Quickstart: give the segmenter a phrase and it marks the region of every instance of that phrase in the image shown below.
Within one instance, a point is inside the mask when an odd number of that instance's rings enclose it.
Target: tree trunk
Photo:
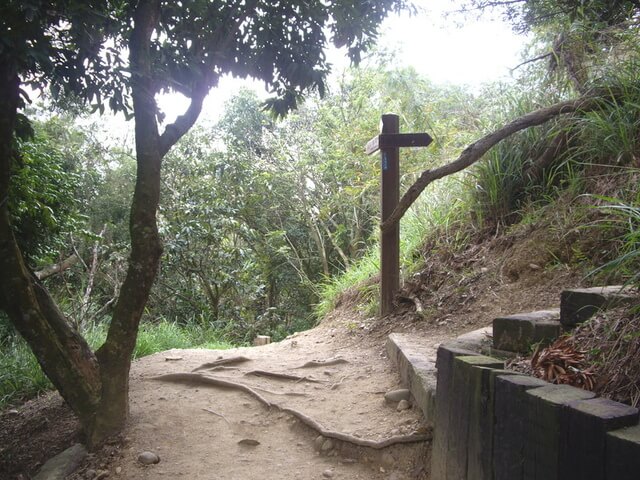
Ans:
[[[130,215],[131,250],[128,270],[117,301],[105,344],[96,352],[100,365],[102,384],[102,396],[95,416],[95,420],[90,426],[89,445],[99,445],[109,436],[122,430],[128,414],[129,375],[132,353],[135,347],[139,323],[157,273],[162,248],[157,228],[156,217],[160,196],[161,146],[156,119],[157,109],[154,86],[151,77],[150,38],[159,18],[160,4],[158,0],[140,1],[134,16],[134,28],[130,43],[130,61],[132,74],[132,93],[135,123],[137,177]]]
[[[133,30],[129,45],[136,138],[137,178],[130,216],[131,250],[126,278],[122,284],[105,344],[94,355],[85,341],[71,326],[42,285],[26,265],[12,230],[8,205],[11,166],[16,154],[13,138],[17,112],[20,105],[18,72],[10,53],[0,52],[0,273],[0,306],[29,344],[45,373],[77,415],[86,433],[86,440],[90,449],[99,446],[106,438],[122,429],[128,414],[128,384],[132,353],[135,346],[139,323],[155,279],[162,250],[156,223],[156,214],[159,202],[161,160],[171,147],[193,126],[201,111],[203,100],[210,86],[218,80],[214,73],[192,87],[190,108],[159,136],[156,119],[157,111],[150,53],[150,40],[159,20],[160,0],[140,0],[136,7]]]
[[[92,420],[100,392],[100,380],[96,358],[85,341],[71,325],[57,307],[47,292],[28,268],[16,241],[12,228],[8,206],[11,166],[16,156],[14,134],[16,116],[19,105],[19,78],[11,60],[8,56],[0,55],[0,273],[0,307],[5,311],[16,328],[29,344],[43,370],[79,418],[83,425],[89,424]]]

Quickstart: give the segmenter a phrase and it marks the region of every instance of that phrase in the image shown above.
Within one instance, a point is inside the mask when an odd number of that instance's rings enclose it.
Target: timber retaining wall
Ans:
[[[455,342],[440,346],[437,356],[437,390],[434,419],[435,426],[431,466],[431,479],[439,480],[640,480],[640,429],[637,409],[602,398],[595,398],[593,393],[565,385],[552,385],[542,380],[505,370],[502,360],[473,353]]]

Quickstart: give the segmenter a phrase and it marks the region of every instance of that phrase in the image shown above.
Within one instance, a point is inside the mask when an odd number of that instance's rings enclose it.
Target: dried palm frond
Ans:
[[[592,367],[588,366],[586,359],[585,352],[576,348],[571,337],[562,337],[552,344],[545,348],[537,348],[534,353],[531,360],[531,367],[534,375],[547,381],[556,384],[566,384],[581,388],[590,391],[595,388],[595,374]]]

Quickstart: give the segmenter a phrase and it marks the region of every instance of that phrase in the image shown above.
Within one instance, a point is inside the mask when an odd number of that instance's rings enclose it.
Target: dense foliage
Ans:
[[[638,282],[638,157],[640,133],[638,62],[640,58],[635,2],[618,2],[606,11],[597,4],[546,2],[508,2],[506,13],[516,28],[532,32],[531,61],[517,71],[518,82],[485,86],[477,95],[452,86],[435,86],[412,69],[394,67],[392,54],[379,53],[363,66],[325,84],[327,65],[319,51],[294,53],[289,56],[268,49],[273,35],[284,35],[293,47],[324,39],[326,32],[317,27],[332,18],[335,40],[350,45],[353,58],[376,36],[369,28],[400,2],[386,2],[362,19],[360,36],[352,31],[353,2],[334,3],[333,17],[321,16],[317,23],[304,20],[303,6],[286,2],[266,6],[259,19],[232,31],[212,30],[194,4],[178,22],[178,5],[167,2],[151,45],[152,79],[157,92],[171,89],[202,100],[202,88],[216,84],[209,72],[225,67],[243,75],[258,72],[277,98],[266,102],[279,113],[298,106],[286,119],[278,119],[263,109],[264,103],[249,91],[241,91],[228,103],[218,123],[196,125],[163,158],[157,233],[165,247],[143,316],[143,336],[156,346],[136,349],[138,355],[158,348],[199,344],[198,337],[248,343],[257,334],[270,334],[276,339],[314,324],[313,307],[326,314],[342,290],[360,283],[374,313],[376,292],[369,278],[377,272],[378,159],[364,155],[364,144],[377,132],[380,113],[395,111],[402,117],[401,131],[427,131],[436,139],[429,149],[403,152],[403,188],[409,185],[422,170],[443,164],[484,133],[538,107],[599,89],[617,92],[594,111],[579,113],[514,135],[493,148],[477,166],[428,191],[403,220],[403,271],[408,277],[423,259],[421,246],[427,236],[434,250],[446,241],[454,245],[529,221],[560,198],[571,204],[569,228],[594,228],[609,242],[606,249],[572,244],[571,254],[556,261],[579,263],[590,278]],[[31,114],[31,127],[15,137],[18,159],[12,166],[10,209],[14,231],[31,269],[39,273],[58,263],[60,270],[43,280],[68,321],[83,332],[100,332],[99,341],[104,338],[127,272],[130,240],[129,206],[136,183],[136,147],[122,140],[93,135],[96,125],[70,115],[57,115],[49,106]],[[69,80],[85,74],[74,69],[53,81],[55,104],[68,110],[68,94],[77,90],[98,109],[106,105],[130,115],[130,91],[119,50],[105,49],[105,56],[91,57],[90,31],[55,32],[81,12],[70,2],[68,11],[39,16],[41,2],[26,2],[20,14],[44,27],[29,40],[44,45],[43,58],[24,57],[24,79],[42,86],[57,67],[45,58],[62,45],[51,41],[59,35],[85,52],[90,89]],[[123,7],[95,24],[102,38],[112,37],[119,46],[129,33],[130,23],[114,26],[113,20],[132,13]],[[25,347],[3,317],[0,330],[2,362]],[[229,39],[234,54],[210,60],[203,46],[217,34]],[[207,12],[219,20],[236,13],[232,2],[210,2],[226,6]],[[269,15],[279,20],[271,31],[263,23]],[[318,55],[322,61],[308,64],[303,55]],[[11,35],[0,38],[3,49],[12,42]],[[104,74],[105,64],[113,66],[114,76]],[[317,91],[302,103],[302,91]],[[484,9],[492,2],[470,2]],[[153,121],[164,118],[160,112],[152,112]],[[47,385],[39,379],[33,389]]]

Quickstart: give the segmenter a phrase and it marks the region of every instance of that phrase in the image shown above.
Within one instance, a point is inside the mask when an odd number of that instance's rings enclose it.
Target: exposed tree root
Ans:
[[[209,377],[194,373],[177,373],[163,375],[151,378],[152,380],[167,381],[178,383],[200,383],[225,388],[238,389],[252,396],[268,408],[274,408],[293,416],[322,436],[346,442],[355,445],[375,449],[382,449],[396,444],[422,442],[431,440],[433,436],[424,434],[414,435],[400,435],[377,441],[363,439],[348,434],[325,429],[323,426],[313,419],[300,411],[271,402],[265,398],[253,388],[243,384],[222,379]]]
[[[269,408],[274,405],[252,388],[240,383],[230,381],[217,378],[208,377],[197,373],[173,373],[150,378],[153,380],[166,381],[177,383],[197,383],[225,388],[238,389],[254,397]]]
[[[261,370],[253,370],[244,374],[249,375],[261,376],[280,379],[291,380],[295,380],[296,382],[305,381],[316,383],[323,383],[322,380],[315,379],[311,377],[288,374]]]
[[[210,369],[216,369],[221,366],[230,365],[247,362],[252,360],[243,356],[238,356],[236,357],[232,357],[219,359],[213,362],[203,364],[196,368],[191,371],[194,372],[201,370]]]
[[[299,369],[305,368],[318,367],[329,366],[339,364],[349,363],[349,361],[343,358],[336,358],[334,359],[323,360],[317,361],[315,360],[307,362],[301,366],[294,368]]]
[[[414,435],[402,435],[394,436],[380,441],[362,439],[351,435],[326,429],[315,420],[301,412],[294,409],[273,404],[273,406],[284,412],[288,413],[297,418],[303,423],[325,437],[331,438],[353,444],[359,446],[375,449],[380,449],[388,447],[392,445],[403,443],[412,443],[428,441],[432,439],[431,435],[422,434]]]

